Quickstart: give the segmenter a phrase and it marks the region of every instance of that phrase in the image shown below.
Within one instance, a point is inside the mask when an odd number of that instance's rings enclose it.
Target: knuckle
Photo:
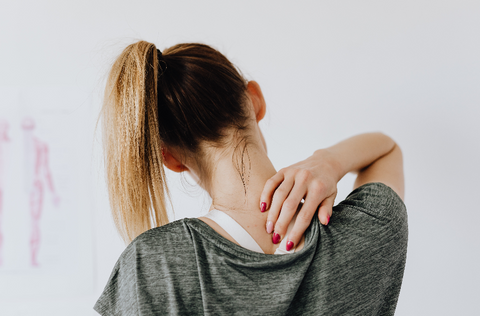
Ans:
[[[268,210],[269,216],[269,220],[273,220],[270,217],[270,216],[275,217],[275,221],[276,220],[280,211],[280,208],[278,207],[278,203],[276,203],[275,199],[274,199],[271,204],[269,209]]]
[[[303,170],[299,170],[297,174],[297,179],[300,181],[305,182],[309,179],[311,175],[310,171],[301,169]]]
[[[308,223],[311,221],[311,214],[309,214],[309,210],[305,210],[303,209],[298,213],[297,218],[297,220],[301,222]]]
[[[319,180],[315,180],[312,184],[312,189],[316,192],[320,194],[324,192],[325,192],[325,187],[324,183]]]
[[[291,210],[296,208],[297,204],[296,202],[291,199],[288,199],[284,202],[283,207],[286,210]]]
[[[287,188],[285,186],[281,186],[277,188],[276,193],[278,193],[277,197],[279,195],[283,195],[282,196],[287,194],[288,192]]]

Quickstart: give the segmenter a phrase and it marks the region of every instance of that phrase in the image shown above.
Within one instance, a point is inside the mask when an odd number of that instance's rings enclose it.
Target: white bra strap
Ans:
[[[219,210],[213,209],[203,216],[212,220],[220,226],[230,235],[243,247],[255,252],[264,253],[260,246],[256,242],[246,230],[232,218],[227,214]]]

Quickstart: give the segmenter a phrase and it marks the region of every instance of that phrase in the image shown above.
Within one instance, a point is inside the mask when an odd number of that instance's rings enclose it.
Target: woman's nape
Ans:
[[[273,254],[280,244],[273,244],[271,234],[267,234],[265,227],[268,212],[260,213],[260,196],[267,180],[277,173],[267,154],[266,143],[258,123],[264,118],[266,111],[266,103],[259,85],[256,81],[249,81],[246,88],[247,100],[245,105],[248,109],[249,117],[246,130],[242,131],[243,137],[247,136],[248,141],[242,149],[241,154],[236,154],[235,145],[241,143],[238,130],[232,128],[227,131],[228,144],[224,149],[206,142],[201,143],[202,151],[210,159],[201,159],[209,165],[199,168],[197,160],[195,156],[185,159],[182,164],[182,159],[177,159],[181,154],[173,148],[164,150],[164,163],[166,167],[175,172],[188,172],[208,193],[212,199],[210,210],[217,209],[226,213],[241,225],[255,240],[266,254]],[[238,243],[214,221],[205,217],[198,218],[203,221],[224,237],[235,243]],[[299,243],[297,250],[302,249],[303,243]],[[210,174],[205,174],[202,170],[210,170]]]

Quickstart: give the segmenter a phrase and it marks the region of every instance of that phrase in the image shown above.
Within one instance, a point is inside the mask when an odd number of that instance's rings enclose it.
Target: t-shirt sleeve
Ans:
[[[401,287],[405,267],[408,242],[408,222],[405,204],[395,191],[383,183],[377,182],[365,184],[352,191],[345,200],[339,203],[333,211],[331,228],[325,227],[332,234],[336,233],[335,238],[336,246],[333,251],[331,262],[336,262],[336,278],[350,280],[344,283],[344,288],[334,296],[342,297],[349,296],[348,301],[363,301],[367,295],[372,298],[369,307],[375,313],[359,313],[361,314],[394,315],[396,305]]]
[[[136,285],[136,274],[134,268],[131,263],[136,261],[132,256],[135,256],[135,248],[133,244],[130,244],[125,250],[115,265],[105,288],[95,305],[94,308],[99,314],[108,316],[113,315],[119,316],[138,315],[138,307]]]
[[[361,186],[351,192],[344,201],[340,202],[339,205],[349,206],[357,209],[364,213],[373,217],[381,221],[392,222],[406,221],[407,218],[406,207],[403,201],[393,189],[381,182],[372,182]]]

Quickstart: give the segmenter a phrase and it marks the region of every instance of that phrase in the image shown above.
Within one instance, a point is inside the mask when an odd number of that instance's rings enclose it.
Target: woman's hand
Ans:
[[[269,210],[267,222],[267,233],[273,233],[272,240],[275,244],[281,241],[285,236],[287,229],[303,198],[304,202],[298,214],[294,225],[288,237],[286,249],[290,250],[299,243],[304,233],[309,226],[317,209],[319,219],[322,224],[327,225],[332,215],[332,210],[337,192],[337,183],[341,178],[338,165],[331,155],[325,150],[318,150],[310,157],[289,167],[279,170],[277,174],[268,180],[261,195],[261,211]]]

